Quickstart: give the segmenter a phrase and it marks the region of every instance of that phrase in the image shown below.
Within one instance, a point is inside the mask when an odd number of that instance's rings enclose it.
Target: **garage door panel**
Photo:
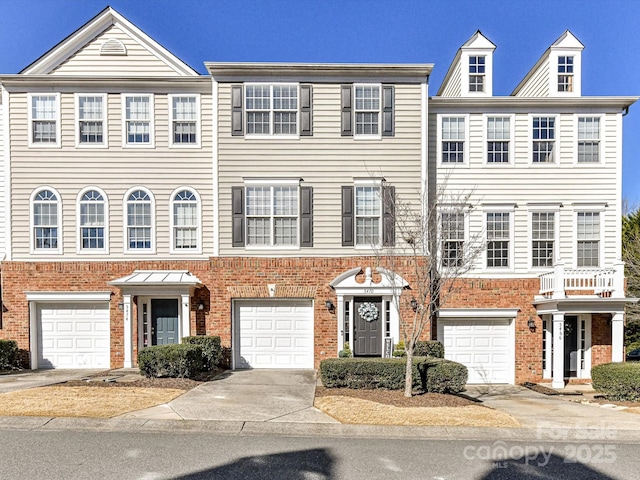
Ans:
[[[512,379],[511,351],[510,321],[505,319],[500,320],[494,319],[461,319],[457,320],[449,319],[441,319],[441,334],[442,342],[445,348],[445,358],[461,363],[466,366],[469,372],[468,383],[510,383]]]
[[[38,323],[38,367],[43,368],[110,368],[110,325],[109,306],[107,301],[95,304],[40,304],[37,309]]]
[[[236,310],[236,335],[240,337],[235,342],[238,346],[235,355],[237,368],[313,368],[313,309],[311,301],[299,301],[247,302],[243,301],[237,303]]]

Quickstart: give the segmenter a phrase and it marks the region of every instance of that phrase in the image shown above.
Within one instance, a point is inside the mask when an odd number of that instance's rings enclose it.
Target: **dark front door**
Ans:
[[[577,377],[578,363],[578,318],[575,316],[565,316],[564,325],[564,378]]]
[[[354,297],[354,356],[382,356],[382,332],[383,320],[382,301],[381,297]]]
[[[152,299],[151,303],[152,323],[151,321],[152,331],[152,345],[161,345],[178,343],[178,299]]]

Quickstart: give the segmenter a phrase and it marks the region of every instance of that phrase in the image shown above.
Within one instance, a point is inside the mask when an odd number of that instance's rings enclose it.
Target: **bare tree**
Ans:
[[[430,201],[423,195],[419,204],[404,201],[390,189],[383,189],[383,203],[387,212],[391,212],[395,221],[395,240],[393,246],[377,248],[375,253],[380,271],[393,286],[394,304],[398,310],[401,340],[405,343],[406,356],[405,387],[404,396],[412,396],[413,372],[413,351],[417,342],[424,334],[426,327],[430,327],[431,339],[436,340],[439,308],[456,289],[456,281],[473,267],[483,250],[482,231],[472,237],[465,226],[469,214],[473,207],[471,200],[473,192],[457,193],[446,191],[444,185],[430,197]],[[411,295],[402,294],[402,278],[410,282]]]

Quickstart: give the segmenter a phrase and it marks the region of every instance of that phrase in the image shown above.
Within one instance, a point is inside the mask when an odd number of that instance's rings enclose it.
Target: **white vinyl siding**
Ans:
[[[421,85],[395,84],[394,120],[395,124],[394,136],[384,137],[384,149],[379,139],[362,137],[357,142],[351,137],[340,137],[341,83],[315,83],[311,82],[313,89],[313,136],[301,138],[280,138],[275,148],[272,138],[253,138],[249,140],[241,136],[231,137],[231,83],[218,83],[219,120],[218,135],[219,142],[218,157],[220,212],[231,212],[231,188],[242,184],[243,178],[259,172],[261,178],[279,178],[295,176],[304,179],[304,185],[313,187],[313,248],[295,250],[295,255],[314,256],[359,255],[362,251],[355,247],[343,247],[341,243],[341,204],[340,185],[354,185],[354,178],[367,178],[373,172],[382,174],[389,185],[393,185],[398,196],[415,206],[419,205],[420,195],[417,180],[421,175]],[[230,215],[220,215],[220,255],[225,256],[271,256],[275,254],[292,255],[292,248],[274,248],[266,250],[232,248],[232,220]]]
[[[79,252],[76,206],[78,193],[89,186],[99,187],[112,208],[107,223],[109,252],[91,252],[91,260],[120,260],[131,257],[125,254],[124,212],[123,203],[125,194],[133,185],[142,184],[157,198],[156,208],[157,228],[155,256],[160,259],[172,259],[171,242],[171,196],[177,185],[187,185],[201,194],[201,246],[199,251],[180,252],[181,258],[198,259],[206,258],[214,252],[214,236],[212,146],[212,121],[211,80],[201,79],[192,89],[201,99],[202,130],[201,148],[179,149],[170,147],[168,94],[154,94],[154,105],[156,124],[155,147],[151,158],[147,148],[122,148],[122,101],[120,93],[106,94],[107,134],[108,148],[91,149],[90,156],[85,148],[76,148],[75,103],[74,93],[61,93],[61,149],[34,149],[28,147],[28,102],[26,93],[11,93],[8,104],[12,120],[10,127],[12,165],[11,203],[12,207],[12,260],[25,260],[29,258],[31,245],[23,240],[30,237],[30,195],[38,186],[49,185],[58,190],[65,209],[61,221],[61,238],[65,259],[86,258],[86,252]],[[179,83],[175,89],[185,90]],[[46,254],[39,252],[39,258]]]
[[[556,258],[567,266],[576,265],[576,209],[584,209],[582,205],[606,205],[600,213],[601,223],[600,267],[611,266],[620,255],[620,219],[618,214],[621,200],[619,188],[620,174],[619,168],[622,149],[620,142],[622,116],[615,108],[609,113],[588,107],[576,108],[575,112],[567,113],[545,109],[543,116],[554,116],[556,120],[556,163],[544,168],[531,164],[531,113],[536,101],[529,105],[498,109],[491,113],[469,113],[469,168],[444,168],[440,166],[438,129],[440,116],[464,115],[464,109],[456,110],[447,105],[446,111],[435,98],[430,106],[429,123],[429,155],[439,168],[430,167],[429,175],[437,177],[436,184],[445,185],[447,192],[464,192],[470,194],[468,204],[515,204],[512,216],[513,230],[513,267],[507,270],[495,269],[487,270],[484,253],[475,263],[472,272],[480,276],[534,276],[550,267],[541,267],[532,272],[531,211],[555,211],[556,233],[554,251]],[[509,116],[512,120],[512,162],[487,169],[486,157],[486,118],[490,116],[498,117]],[[582,163],[577,171],[577,117],[596,117],[600,117],[600,162],[596,164]],[[469,236],[484,235],[485,221],[482,210],[474,209],[468,215]]]
[[[54,70],[51,75],[81,75],[86,76],[89,71],[92,75],[138,77],[181,76],[185,75],[178,72],[159,56],[150,51],[147,46],[134,38],[118,25],[113,25],[95,38]],[[122,43],[126,51],[126,55],[101,55],[101,50],[104,43],[110,40],[115,40]]]

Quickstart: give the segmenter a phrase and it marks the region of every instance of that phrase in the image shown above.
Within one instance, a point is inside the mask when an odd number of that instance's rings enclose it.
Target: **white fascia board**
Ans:
[[[515,318],[520,310],[517,308],[510,309],[506,308],[476,308],[478,309],[470,308],[463,308],[457,309],[455,308],[439,309],[439,318],[462,318],[466,319],[471,318]]]

